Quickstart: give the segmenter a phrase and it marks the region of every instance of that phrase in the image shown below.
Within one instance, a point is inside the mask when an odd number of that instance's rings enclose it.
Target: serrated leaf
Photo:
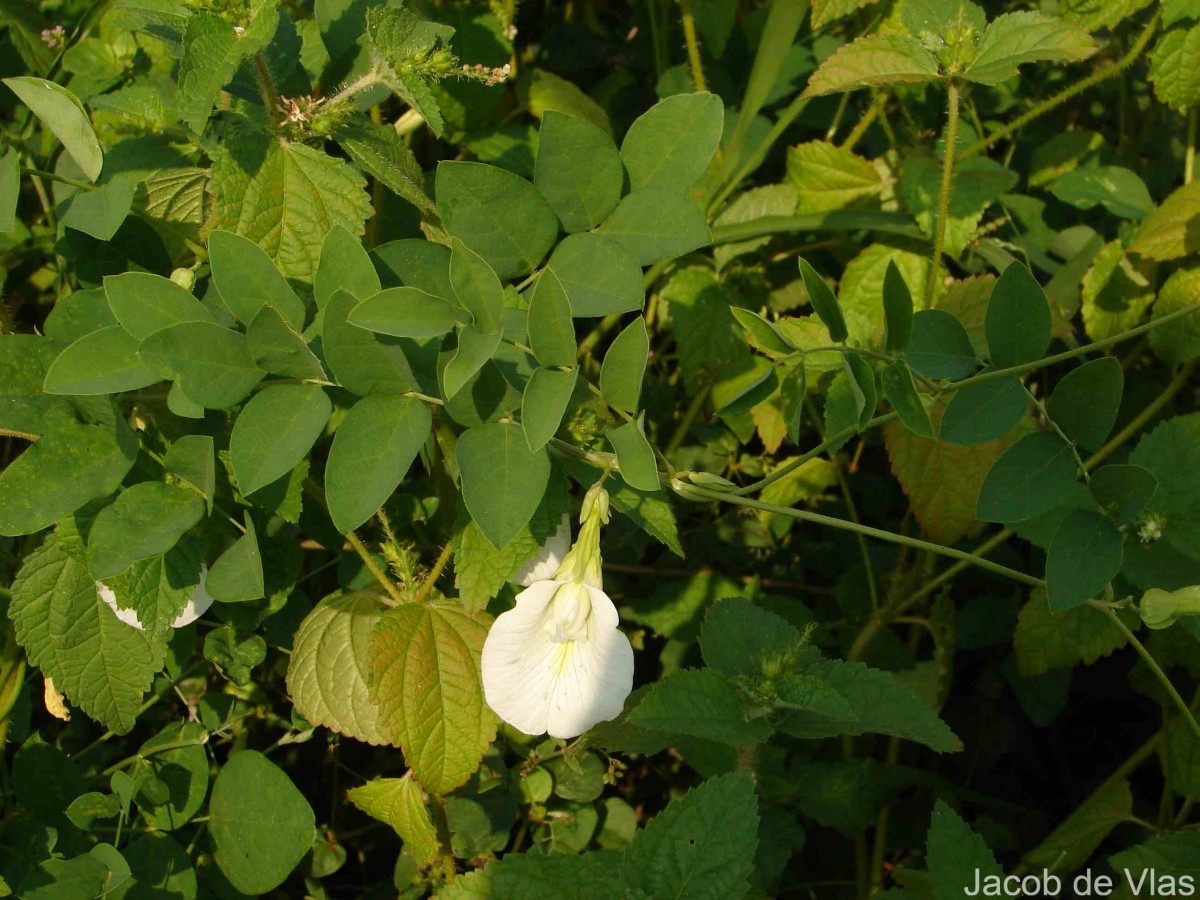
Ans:
[[[444,125],[439,107],[422,75],[413,72],[413,62],[424,58],[450,39],[455,30],[451,27],[424,20],[409,10],[399,7],[373,7],[368,11],[366,37],[375,65],[381,72],[387,85],[422,116],[436,135],[441,135]]]
[[[110,326],[83,336],[65,348],[47,369],[43,389],[49,394],[94,395],[112,394],[143,388],[158,382],[161,377],[139,359],[139,341],[119,326]]]
[[[208,829],[212,838],[216,863],[235,888],[245,893],[256,895],[269,892],[282,883],[311,847],[315,818],[308,801],[282,770],[256,750],[241,750],[230,757],[216,778],[211,796]]]
[[[491,543],[498,548],[506,546],[529,520],[544,495],[550,472],[550,464],[545,449],[531,452],[519,425],[489,424],[470,429],[460,436],[456,451],[465,504],[475,522]]]
[[[673,673],[653,685],[627,718],[630,724],[671,735],[685,735],[732,745],[761,743],[769,738],[773,730],[765,718],[750,719],[736,683],[729,677],[719,671],[707,669],[685,669]]]
[[[616,241],[643,267],[684,255],[710,243],[711,236],[704,214],[693,200],[683,193],[654,185],[633,191],[624,197],[599,228],[599,233]]]
[[[388,499],[404,478],[430,433],[432,420],[428,406],[418,399],[403,397],[372,396],[361,399],[351,408],[335,433],[325,470],[325,490],[331,518],[340,532],[352,531],[372,516]]]
[[[661,100],[631,124],[621,145],[621,158],[629,175],[631,191],[653,185],[677,191],[687,191],[704,172],[721,138],[723,125],[723,103],[717,95],[705,92],[676,94]]]
[[[853,719],[842,719],[801,711],[792,711],[784,714],[777,726],[781,730],[799,737],[812,738],[832,737],[840,734],[857,735],[869,733],[881,733],[921,743],[938,752],[962,750],[962,743],[926,702],[890,673],[868,667],[860,663],[837,660],[823,660],[806,673],[816,677],[846,700],[854,715]]]
[[[230,438],[230,457],[233,474],[243,495],[249,494],[285,475],[304,458],[324,429],[332,411],[332,403],[319,385],[283,384],[270,387],[257,394],[246,406],[236,420]]]
[[[497,167],[472,162],[444,161],[438,165],[435,190],[438,208],[447,230],[486,260],[502,281],[529,274],[542,260],[553,244],[559,229],[557,215],[532,185],[518,176]],[[506,210],[504,217],[496,217],[496,209]]]
[[[763,664],[794,650],[800,643],[800,634],[790,623],[773,613],[763,609],[740,597],[729,597],[713,605],[706,614],[699,638],[705,665],[731,676],[757,676],[763,674]]]
[[[273,3],[259,2],[249,11],[249,20],[235,25],[214,12],[198,11],[188,16],[183,39],[183,49],[178,78],[179,89],[176,104],[180,119],[195,133],[202,132],[220,92],[233,78],[242,61],[263,50],[272,38],[279,21],[278,10]]]
[[[824,141],[812,141],[789,148],[787,158],[787,177],[797,190],[797,203],[791,213],[814,213],[847,208],[880,193],[883,186],[880,174],[870,162],[856,155],[849,149]]]
[[[283,277],[311,281],[317,268],[323,239],[338,224],[353,235],[362,234],[364,221],[372,212],[363,177],[349,164],[303,144],[274,141],[259,154],[257,167],[247,171],[226,147],[215,159],[212,188],[217,195],[221,226],[256,243],[268,254]]]
[[[1051,612],[1043,590],[1035,589],[1020,612],[1014,636],[1014,648],[1019,670],[1025,677],[1032,677],[1054,669],[1072,668],[1080,663],[1090,664],[1127,644],[1126,636],[1099,610],[1086,605],[1061,613]],[[1134,629],[1138,627],[1136,615],[1127,610],[1117,613],[1124,616],[1127,625]]]
[[[118,575],[105,580],[115,596],[118,610],[132,610],[139,625],[155,640],[165,639],[170,636],[173,626],[197,593],[203,564],[204,548],[200,541],[185,537],[168,551],[150,558],[138,560]]]
[[[1193,181],[1175,190],[1154,210],[1143,221],[1128,249],[1132,253],[1158,261],[1176,259],[1200,249],[1200,231],[1192,224],[1200,212],[1200,182]]]
[[[959,900],[963,894],[985,879],[1001,879],[1004,873],[986,843],[940,798],[935,805],[927,840],[928,866],[936,900]]]
[[[85,561],[82,539],[72,525],[62,526],[44,544],[26,557],[13,585],[13,596],[9,610],[18,642],[25,648],[31,663],[41,668],[72,703],[119,735],[132,730],[144,696],[162,663],[165,645],[151,640],[147,634],[122,623],[100,597]]]
[[[88,115],[81,102],[67,89],[53,82],[30,76],[3,78],[3,83],[37,116],[62,144],[64,148],[87,178],[94,183],[98,179],[104,162],[102,150],[94,132]]]
[[[641,310],[645,300],[645,287],[638,260],[619,241],[591,232],[568,235],[553,251],[545,271],[554,273],[566,294],[574,317],[589,317]]]
[[[916,39],[902,33],[886,33],[861,37],[849,44],[844,45],[827,58],[810,78],[804,96],[811,97],[869,86],[885,86],[928,82],[938,78],[938,60]]]
[[[985,157],[972,157],[955,168],[946,223],[945,252],[954,257],[960,257],[975,234],[984,213],[990,205],[1017,184],[1018,175],[1001,164]],[[898,193],[926,235],[931,237],[935,234],[942,164],[932,156],[916,153],[905,159]]]
[[[413,205],[424,214],[432,214],[436,209],[424,186],[424,175],[412,152],[393,127],[362,121],[338,129],[333,136],[337,142],[363,170],[396,194]]]
[[[567,233],[588,231],[601,223],[620,200],[624,178],[621,156],[608,133],[586,119],[551,110],[542,117],[534,175],[534,184],[552,207]]]
[[[364,591],[324,598],[304,619],[296,632],[287,672],[288,691],[298,712],[311,724],[324,726],[337,733],[375,745],[390,744],[389,735],[380,727],[380,709],[370,696],[370,672],[368,668],[370,637],[386,607],[375,593]]]
[[[186,322],[213,322],[214,318],[211,312],[188,291],[166,278],[144,272],[129,272],[104,278],[104,294],[112,311],[122,328],[139,341],[164,328]]]
[[[188,399],[204,407],[218,409],[228,408],[245,398],[266,373],[258,367],[242,334],[213,323],[190,322],[171,326],[151,334],[137,347],[138,358],[161,376],[175,381]]]
[[[974,57],[962,75],[967,80],[990,85],[996,85],[1018,74],[1018,66],[1035,61],[1074,62],[1086,59],[1096,52],[1097,46],[1087,33],[1070,21],[1034,12],[1022,11],[1000,15],[989,24],[975,48]]]
[[[1200,103],[1200,68],[1196,65],[1200,51],[1200,24],[1189,28],[1171,29],[1160,38],[1151,53],[1149,77],[1154,87],[1154,92],[1159,101],[1181,113]]]
[[[74,424],[58,426],[6,466],[0,477],[0,534],[8,536],[30,534],[46,527],[92,500],[115,491],[131,468],[137,455],[138,443],[130,430],[119,421],[115,431],[106,427]]]
[[[347,792],[347,799],[362,812],[389,825],[403,840],[406,852],[412,855],[422,866],[435,860],[439,852],[439,840],[421,789],[410,774],[400,778],[377,778]]]
[[[205,514],[205,503],[193,492],[158,482],[141,482],[128,488],[96,516],[88,537],[88,563],[92,576],[98,581],[125,571],[133,562],[166,553],[177,543],[184,533],[197,523]]]
[[[673,802],[636,835],[624,853],[620,870],[624,883],[648,897],[686,896],[695,900],[723,900],[746,893],[757,843],[758,809],[752,776],[745,771],[712,777],[682,798]]]
[[[1200,316],[1192,314],[1174,322],[1169,328],[1157,328],[1150,333],[1150,344],[1155,354],[1168,365],[1177,366],[1200,357]],[[1157,319],[1192,305],[1200,294],[1200,268],[1179,269],[1172,273],[1160,288],[1153,307],[1152,318]]]
[[[1102,790],[1091,796],[1060,824],[1035,848],[1022,856],[1022,864],[1030,869],[1048,867],[1065,874],[1080,870],[1112,830],[1132,815],[1133,801],[1128,780],[1121,779],[1111,783],[1106,782]]]
[[[379,725],[384,734],[402,747],[405,759],[422,786],[431,792],[447,793],[461,785],[479,767],[483,754],[495,733],[495,717],[484,701],[480,673],[480,655],[488,627],[483,622],[467,615],[458,606],[438,605],[407,605],[386,612],[372,633],[368,661],[371,677],[371,695],[379,710]]]
[[[1129,464],[1141,466],[1150,471],[1158,481],[1159,487],[1147,507],[1148,512],[1156,514],[1163,523],[1163,539],[1180,552],[1194,559],[1200,558],[1200,486],[1195,474],[1200,470],[1200,415],[1193,414],[1173,418],[1157,426],[1152,432],[1143,436],[1129,458]]]

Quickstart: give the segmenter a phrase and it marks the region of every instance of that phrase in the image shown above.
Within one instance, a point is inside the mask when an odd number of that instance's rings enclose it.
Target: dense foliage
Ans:
[[[1200,383],[1200,181],[1194,180],[1200,81],[1200,4],[1192,0],[1054,0],[977,4],[955,0],[291,0],[0,0],[0,871],[0,896],[65,899],[103,897],[818,897],[952,900],[1005,874],[1111,879],[1120,897],[1190,895],[1200,871],[1200,690]]]

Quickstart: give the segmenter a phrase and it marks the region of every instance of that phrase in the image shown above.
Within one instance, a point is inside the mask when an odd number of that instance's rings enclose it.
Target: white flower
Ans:
[[[535,555],[528,560],[509,580],[526,588],[537,581],[551,579],[559,568],[571,545],[570,516],[564,515],[561,523],[555,534],[546,541]]]
[[[184,608],[172,623],[172,628],[178,629],[190,624],[198,619],[213,604],[213,598],[207,593],[205,586],[207,567],[202,565],[199,583]],[[118,606],[115,594],[107,585],[97,581],[95,586],[101,599],[109,606],[120,621],[139,630],[145,630],[136,612],[132,607],[123,609]]]
[[[584,502],[581,531],[577,543],[562,558],[551,579],[544,564],[553,556],[551,545],[563,546],[563,529],[553,536],[527,569],[543,576],[532,581],[517,597],[514,608],[500,615],[491,627],[483,648],[481,664],[484,693],[489,706],[505,721],[530,736],[544,733],[567,740],[619,715],[633,686],[633,651],[627,637],[618,629],[619,619],[615,605],[602,588],[599,543],[599,528],[608,518],[607,496],[601,488],[593,488]]]

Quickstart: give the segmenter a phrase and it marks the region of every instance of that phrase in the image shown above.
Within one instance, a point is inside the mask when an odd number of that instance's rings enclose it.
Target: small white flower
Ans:
[[[537,581],[551,579],[559,568],[571,545],[570,516],[564,515],[561,523],[555,534],[546,541],[535,555],[528,560],[509,580],[526,588]]]
[[[207,592],[205,586],[207,567],[202,565],[199,582],[185,607],[172,623],[171,627],[177,629],[193,623],[212,605],[213,599]],[[120,621],[139,630],[145,630],[136,612],[132,607],[123,609],[118,606],[115,593],[106,585],[97,581],[95,586],[101,599],[109,606]]]
[[[547,563],[569,538],[562,528],[520,574],[541,575],[517,596],[514,608],[500,615],[492,625],[483,648],[481,662],[483,686],[487,703],[503,720],[530,736],[545,733],[560,739],[574,738],[600,722],[618,717],[632,688],[634,664],[632,646],[620,629],[617,609],[602,587],[598,531],[608,517],[607,495],[597,486],[584,501],[580,538],[555,568],[553,577],[546,577]]]

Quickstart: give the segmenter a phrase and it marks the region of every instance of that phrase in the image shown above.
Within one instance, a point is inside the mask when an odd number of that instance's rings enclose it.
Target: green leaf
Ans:
[[[565,290],[554,269],[548,267],[539,277],[533,291],[528,312],[528,331],[530,345],[539,364],[544,367],[574,367],[577,350],[571,305]]]
[[[325,470],[325,490],[331,518],[340,532],[350,532],[364,523],[385,503],[404,478],[431,431],[432,419],[428,406],[420,400],[406,397],[371,396],[359,400],[349,411],[335,433]]]
[[[879,173],[869,161],[858,156],[849,149],[824,141],[811,141],[789,148],[787,156],[787,178],[796,188],[797,203],[784,214],[797,214],[817,213],[848,208],[881,193],[883,183]]]
[[[16,215],[20,192],[20,162],[15,148],[10,147],[0,159],[0,233],[12,233],[16,225]]]
[[[935,804],[927,840],[928,867],[936,900],[959,900],[967,891],[975,889],[976,884],[983,884],[985,879],[1002,879],[1004,873],[986,843],[940,798]]]
[[[57,84],[40,78],[25,76],[6,78],[2,80],[55,136],[89,181],[95,182],[99,177],[103,164],[103,154],[84,106],[71,92]]]
[[[282,883],[310,848],[316,819],[309,803],[284,772],[259,752],[247,749],[232,754],[215,780],[211,796],[208,829],[212,839],[216,863],[233,886],[244,893],[257,895],[269,892]]]
[[[116,733],[125,734],[133,728],[143,696],[162,663],[165,646],[119,621],[100,597],[88,569],[82,540],[72,523],[61,527],[25,559],[14,583],[9,611],[17,641],[25,648],[30,661],[50,677],[71,702]]]
[[[551,110],[543,116],[539,133],[534,179],[534,184],[556,213],[565,231],[571,233],[588,231],[601,223],[619,202],[623,186],[624,172],[620,155],[609,134],[586,119]]]
[[[138,451],[137,439],[121,422],[115,431],[105,427],[73,424],[58,426],[8,465],[0,475],[0,534],[8,536],[31,534],[48,526],[92,500],[111,493],[117,489],[132,466]]]
[[[364,120],[338,128],[334,134],[335,140],[365,172],[426,215],[432,214],[437,210],[424,187],[424,175],[412,151],[393,127],[388,124],[378,125]]]
[[[366,814],[389,825],[403,841],[405,850],[413,856],[419,864],[425,865],[434,861],[439,854],[440,844],[421,789],[410,774],[400,778],[376,778],[347,792],[347,797],[353,805]]]
[[[786,355],[791,353],[794,349],[779,333],[769,321],[753,311],[739,307],[731,307],[731,312],[738,323],[746,331],[752,345],[765,353],[777,355]]]
[[[1020,673],[1026,677],[1033,677],[1054,669],[1069,669],[1081,663],[1090,664],[1127,644],[1126,636],[1100,611],[1085,605],[1060,613],[1053,612],[1048,605],[1044,591],[1035,589],[1019,615],[1014,637],[1014,649]],[[1127,625],[1136,630],[1138,624],[1137,615],[1129,611],[1122,611]]]
[[[1193,887],[1200,876],[1200,834],[1193,830],[1181,830],[1173,833],[1155,836],[1140,844],[1108,858],[1108,864],[1116,871],[1121,872],[1125,881],[1139,893],[1149,890],[1151,882],[1161,885],[1172,884],[1172,889],[1187,883],[1182,880],[1188,877]]]
[[[777,728],[798,737],[812,738],[879,733],[914,741],[939,752],[962,750],[962,743],[926,702],[892,674],[857,663],[838,660],[823,660],[808,672],[844,698],[853,712],[854,718],[840,719],[803,711],[788,712],[779,721]]]
[[[522,396],[521,415],[522,427],[530,450],[539,451],[557,431],[576,387],[578,373],[576,369],[560,369],[538,368],[530,377]]]
[[[202,542],[193,538],[185,537],[164,553],[136,561],[117,575],[106,578],[107,585],[113,592],[119,609],[132,611],[141,627],[155,640],[168,639],[175,621],[183,614],[187,605],[196,596],[204,560],[204,547]]]
[[[456,457],[461,477],[464,502],[474,521],[494,547],[503,548],[514,538],[536,510],[546,489],[550,471],[550,462],[545,450],[531,451],[520,428],[514,425],[490,424],[470,429],[462,434],[457,442]]]
[[[1097,450],[1104,442],[1116,421],[1124,386],[1124,378],[1121,364],[1115,357],[1104,357],[1083,364],[1064,377],[1055,388],[1047,403],[1047,413],[1068,439],[1089,450]]]
[[[88,539],[88,563],[92,576],[99,581],[125,571],[133,562],[165,553],[175,545],[186,531],[199,522],[205,513],[205,504],[196,494],[170,485],[154,482],[141,482],[123,491],[112,504],[100,511],[93,524]]]
[[[504,304],[503,288],[497,275],[487,261],[455,237],[452,241],[449,269],[450,282],[455,296],[462,307],[470,313],[474,325],[481,331],[495,331],[500,327]]]
[[[319,385],[288,384],[271,386],[259,393],[247,404],[235,422],[230,439],[230,455],[233,474],[243,495],[249,494],[285,475],[304,458],[323,431],[332,411],[332,403]]]
[[[749,719],[737,686],[732,679],[718,671],[706,669],[683,669],[654,684],[628,717],[630,724],[674,735],[686,735],[733,745],[761,743],[770,737],[772,729],[764,718]]]
[[[981,487],[976,510],[977,517],[983,521],[1004,523],[1017,522],[1034,517],[1054,507],[1070,493],[1076,482],[1076,463],[1071,446],[1050,431],[1039,431],[1025,436],[1005,452],[990,469]]]
[[[500,279],[505,280],[529,274],[542,261],[558,235],[558,219],[553,210],[530,183],[511,173],[496,167],[474,162],[442,161],[437,168],[435,189],[438,208],[447,230],[487,261]],[[496,210],[505,210],[502,216],[496,215]]]
[[[427,57],[448,41],[454,32],[452,28],[422,19],[409,10],[398,7],[375,7],[368,10],[365,43],[370,50],[373,66],[383,74],[385,83],[424,118],[436,135],[441,136],[444,125],[439,107],[419,69],[414,70],[414,63]]]
[[[326,362],[339,383],[352,393],[363,396],[376,393],[385,394],[402,393],[418,389],[418,385],[406,357],[405,350],[406,344],[400,339],[379,336],[347,321],[360,300],[345,290],[336,290],[325,310],[322,334],[322,347]]]
[[[245,533],[241,536],[219,556],[206,576],[205,588],[214,600],[222,602],[239,602],[258,599],[265,596],[265,586],[262,559],[253,520],[247,512],[245,519]]]
[[[815,715],[845,721],[852,721],[857,718],[856,713],[847,700],[838,691],[815,675],[800,673],[789,676],[779,684],[775,700],[776,709],[801,711]]]
[[[1144,509],[1153,497],[1158,487],[1158,481],[1152,472],[1140,466],[1132,465],[1108,465],[1092,471],[1088,486],[1093,498],[1105,513],[1119,526],[1128,524]]]
[[[210,515],[212,510],[216,486],[216,470],[213,438],[207,435],[182,435],[168,449],[164,457],[164,467],[167,472],[183,480],[192,488],[204,496]]]
[[[160,377],[139,359],[139,345],[137,340],[120,326],[110,326],[83,336],[64,349],[47,370],[44,385],[45,392],[51,394],[94,395],[111,394],[143,388],[158,382]]]
[[[516,854],[506,854],[498,865],[489,865],[487,869],[490,885],[486,896],[501,897],[512,900],[605,900],[622,895],[624,887],[616,868],[621,856],[611,849],[578,854],[560,851],[545,855],[538,851]],[[444,889],[438,896],[450,900],[459,895],[450,894]],[[453,887],[458,888],[463,881],[460,877]]]
[[[829,331],[831,341],[838,343],[844,342],[848,336],[848,331],[842,311],[832,290],[812,267],[802,257],[799,261],[799,269],[813,309]]]
[[[1000,15],[989,24],[975,47],[974,57],[963,73],[965,79],[981,84],[996,85],[1016,76],[1020,65],[1038,61],[1075,62],[1088,58],[1096,52],[1097,46],[1086,32],[1065,18],[1048,16],[1040,13],[1023,11]]]
[[[1163,539],[1175,549],[1193,559],[1200,558],[1200,485],[1195,474],[1200,470],[1200,415],[1192,414],[1167,420],[1141,439],[1129,458],[1129,464],[1145,467],[1157,478],[1159,486],[1147,508],[1147,512],[1156,515],[1163,524]]]
[[[1059,612],[1074,608],[1099,595],[1120,570],[1123,560],[1124,549],[1122,536],[1115,525],[1105,516],[1088,510],[1079,509],[1071,512],[1062,522],[1049,546],[1046,565],[1047,596],[1051,610]]]
[[[915,313],[913,320],[913,331],[911,341],[906,353],[906,359],[912,368],[927,377],[937,379],[960,380],[972,374],[977,367],[976,355],[967,332],[955,317],[949,313],[938,309],[925,309]]]
[[[245,398],[266,373],[256,364],[243,335],[214,323],[190,322],[171,326],[151,334],[138,346],[137,355],[142,362],[161,376],[175,381],[187,398],[207,408],[220,409],[231,407]]]
[[[301,335],[287,324],[274,307],[264,305],[246,329],[247,345],[258,366],[267,372],[290,378],[326,380],[327,376],[320,362]]]
[[[827,58],[810,78],[804,96],[809,97],[842,92],[868,86],[885,86],[928,82],[938,78],[938,63],[933,54],[914,38],[902,33],[887,33],[861,37],[849,44],[844,45]]]
[[[1176,259],[1196,251],[1200,246],[1200,235],[1193,223],[1196,217],[1200,215],[1200,182],[1191,182],[1175,190],[1154,210],[1145,218],[1128,248],[1129,252],[1157,261]]]
[[[61,224],[102,241],[111,240],[129,215],[139,184],[133,178],[124,175],[113,178],[93,191],[81,190],[72,195],[68,205],[60,220]]]
[[[617,456],[617,467],[623,480],[631,487],[640,491],[654,491],[659,489],[659,479],[654,452],[644,434],[643,416],[608,432],[606,436]]]
[[[638,834],[623,855],[620,872],[625,885],[647,897],[688,897],[697,900],[718,900],[745,895],[753,865],[759,819],[753,779],[746,771],[712,777],[680,799],[673,801]]]
[[[1150,333],[1150,344],[1155,354],[1167,364],[1175,367],[1200,357],[1200,316],[1193,314],[1172,323],[1171,328],[1159,327]],[[1192,305],[1196,296],[1200,295],[1200,268],[1187,268],[1173,272],[1160,289],[1154,303],[1152,318],[1157,319]]]
[[[198,11],[188,15],[178,76],[179,89],[176,103],[180,120],[196,134],[202,133],[222,89],[230,83],[242,62],[263,50],[274,35],[279,19],[277,8],[272,3],[256,2],[249,11],[251,20],[233,23],[214,12]]]
[[[653,185],[632,192],[624,197],[599,228],[599,232],[620,244],[639,265],[646,266],[679,257],[709,244],[711,237],[704,213],[689,197],[679,192]]]
[[[914,434],[928,438],[934,438],[933,427],[926,409],[917,390],[910,370],[904,360],[897,360],[884,368],[880,374],[881,385],[886,399],[893,406],[905,427]]]
[[[1200,49],[1200,24],[1192,27],[1171,29],[1161,36],[1151,53],[1149,77],[1154,87],[1155,96],[1164,104],[1181,113],[1200,103],[1200,68],[1196,66],[1197,53]]]
[[[104,895],[107,885],[119,883],[116,872],[107,865],[104,857],[108,855],[100,848],[106,848],[116,854],[109,844],[99,844],[90,852],[81,854],[69,859],[51,858],[39,863],[37,867],[21,884],[21,896],[27,900],[78,900]]]
[[[649,339],[644,318],[638,316],[618,334],[606,352],[600,374],[600,390],[605,400],[617,407],[631,413],[638,411],[642,384],[649,353]]]
[[[1060,200],[1082,210],[1089,210],[1100,203],[1113,214],[1123,218],[1134,219],[1144,218],[1155,206],[1143,180],[1128,168],[1112,166],[1076,168],[1054,180],[1051,186],[1051,193]]]
[[[483,331],[472,325],[458,327],[455,337],[456,341],[444,369],[439,373],[443,397],[448,399],[454,397],[467,386],[471,380],[493,357],[503,338],[503,332],[499,330],[491,331]]]
[[[305,311],[302,303],[265,251],[257,244],[238,234],[217,229],[209,238],[210,262],[213,280],[227,308],[243,323],[250,324],[264,305],[274,307],[293,330],[300,330],[304,324]]]
[[[725,371],[719,381],[712,386],[712,397],[713,407],[718,413],[727,418],[745,413],[769,398],[775,391],[779,384],[774,364],[760,358],[753,358],[748,367],[740,371]]]
[[[702,92],[677,94],[660,101],[636,119],[629,128],[622,143],[620,152],[633,191],[652,185],[675,191],[688,191],[706,170],[721,138],[724,118],[722,101],[716,94]]]
[[[953,444],[974,445],[996,440],[1008,432],[1025,414],[1029,405],[1029,398],[1018,376],[1003,376],[963,386],[955,391],[943,414],[940,424],[940,440]]]
[[[1086,800],[1034,849],[1025,854],[1021,863],[1030,870],[1046,867],[1065,874],[1078,871],[1084,867],[1095,851],[1113,829],[1127,820],[1133,812],[1133,801],[1128,780],[1121,779],[1111,783],[1106,782],[1104,788]]]
[[[903,352],[911,341],[913,328],[913,302],[910,290],[902,274],[893,261],[889,260],[884,279],[883,294],[883,301],[885,320],[885,349],[891,353]]]
[[[155,832],[147,832],[123,847],[122,854],[128,863],[131,877],[114,890],[110,889],[106,896],[112,900],[135,900],[154,892],[182,898],[196,897],[197,891],[197,877],[190,858],[182,846],[168,835]]]
[[[371,634],[386,608],[374,592],[362,591],[354,594],[333,595],[324,599],[304,618],[296,632],[287,671],[287,688],[297,711],[310,723],[328,728],[336,733],[375,745],[390,744],[389,736],[380,726],[380,709],[370,696],[369,646]]]
[[[1015,262],[1006,268],[993,288],[987,308],[985,323],[985,332],[992,363],[997,368],[1008,368],[1034,362],[1040,359],[1050,343],[1051,319],[1049,304],[1041,287],[1024,265]]]
[[[223,227],[258,244],[268,254],[283,277],[311,281],[317,268],[324,238],[332,228],[339,225],[352,234],[362,234],[364,221],[371,213],[370,198],[365,189],[365,179],[348,163],[301,143],[272,141],[264,148],[252,151],[257,167],[247,170],[239,154],[236,159],[229,143],[214,158],[211,188],[216,194]],[[288,309],[279,310],[289,322],[293,321]]]
[[[350,310],[348,322],[369,331],[400,337],[425,338],[442,336],[467,320],[467,314],[442,298],[431,295],[415,287],[402,286],[384,289],[364,299]]]
[[[645,300],[645,287],[638,259],[618,241],[595,233],[587,232],[567,236],[555,249],[539,282],[551,271],[556,276],[568,298],[573,317],[589,317],[642,310]]]
[[[335,225],[329,232],[322,244],[318,265],[314,275],[313,292],[318,309],[324,310],[330,303],[338,290],[342,290],[361,301],[381,291],[380,279],[370,256],[359,239],[342,225]]]
[[[371,694],[380,711],[379,728],[403,749],[405,760],[425,789],[445,794],[461,785],[477,768],[495,733],[495,718],[483,699],[480,671],[480,655],[488,627],[483,622],[465,615],[458,605],[410,605],[386,611],[372,633],[368,663],[371,676]]]
[[[123,274],[104,277],[104,294],[115,318],[127,332],[140,342],[156,331],[184,322],[214,322],[212,312],[188,291],[166,278],[144,272],[128,272]]]
[[[700,643],[705,663],[709,667],[733,677],[743,676],[756,677],[764,673],[764,664],[781,658],[799,646],[801,636],[795,627],[779,616],[761,608],[741,597],[731,597],[722,600],[710,607],[704,619],[700,636]]]
[[[1018,174],[988,158],[974,157],[962,162],[955,170],[946,224],[945,253],[958,258],[970,243],[987,208],[1017,184]],[[905,158],[898,192],[906,206],[914,215],[922,231],[930,238],[935,236],[942,167],[941,161],[921,152]]]

